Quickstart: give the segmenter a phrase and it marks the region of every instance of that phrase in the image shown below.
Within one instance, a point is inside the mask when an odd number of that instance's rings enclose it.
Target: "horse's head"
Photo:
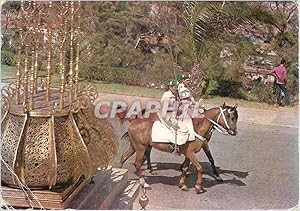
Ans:
[[[222,129],[226,129],[224,130],[229,134],[234,136],[238,134],[237,129],[237,124],[238,116],[237,105],[233,106],[234,107],[229,106],[226,106],[224,102],[223,106],[220,106],[219,108],[220,112],[216,120],[217,123],[223,127]]]

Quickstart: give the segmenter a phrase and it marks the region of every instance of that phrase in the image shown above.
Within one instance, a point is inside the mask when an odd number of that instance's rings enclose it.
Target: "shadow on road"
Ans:
[[[154,172],[159,175],[151,175],[147,174],[147,182],[150,184],[156,184],[160,183],[168,185],[172,185],[177,186],[179,182],[180,175],[174,176],[168,176],[160,175],[159,171],[164,170],[173,169],[171,170],[176,170],[180,173],[180,165],[182,164],[176,163],[151,163],[155,168]],[[236,178],[246,178],[249,174],[248,172],[232,170],[224,169],[217,168],[220,175],[223,179],[223,184],[227,184],[239,186],[247,186],[244,182]],[[211,179],[207,177],[203,178],[203,188],[209,188],[222,183],[216,181],[214,178],[210,164],[211,163],[205,162],[201,162],[203,169],[203,174],[211,177]],[[190,188],[194,187],[197,178],[197,174],[195,168],[191,164],[189,169],[191,172],[187,179],[187,186]],[[224,179],[225,176],[227,178],[233,176],[232,179]]]

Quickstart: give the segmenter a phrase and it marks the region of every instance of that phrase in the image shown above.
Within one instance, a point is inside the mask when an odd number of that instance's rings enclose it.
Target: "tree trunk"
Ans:
[[[192,69],[191,70],[191,79],[192,83],[191,87],[192,95],[195,97],[199,97],[202,92],[202,88],[201,84],[204,78],[204,74],[205,76],[202,66],[202,62],[200,61],[196,61],[194,64]]]
[[[201,96],[204,96],[202,97],[207,98],[208,94],[208,90],[210,82],[210,79],[206,78],[208,79],[204,79],[202,85]]]

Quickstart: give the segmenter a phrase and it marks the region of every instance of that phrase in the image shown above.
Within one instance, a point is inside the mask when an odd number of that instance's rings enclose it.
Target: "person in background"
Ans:
[[[279,66],[278,66],[273,69],[271,74],[275,77],[275,106],[279,106],[281,97],[281,90],[284,94],[284,96],[285,106],[289,106],[290,104],[289,98],[288,91],[286,87],[287,81],[287,70],[285,66],[286,62],[285,59],[282,59]]]

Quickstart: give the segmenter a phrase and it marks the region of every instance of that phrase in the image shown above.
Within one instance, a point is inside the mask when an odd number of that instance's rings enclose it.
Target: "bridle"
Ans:
[[[218,116],[216,121],[213,120],[208,118],[205,115],[205,118],[211,122],[213,124],[211,132],[212,132],[213,129],[215,129],[219,132],[225,135],[230,135],[228,134],[232,135],[232,131],[234,131],[235,130],[231,129],[224,114],[224,110],[225,111],[227,110],[229,113],[233,113],[235,111],[231,111],[225,108],[226,109],[224,109],[221,107],[219,107],[220,112]],[[221,117],[223,118],[226,128],[219,124],[219,121]]]

